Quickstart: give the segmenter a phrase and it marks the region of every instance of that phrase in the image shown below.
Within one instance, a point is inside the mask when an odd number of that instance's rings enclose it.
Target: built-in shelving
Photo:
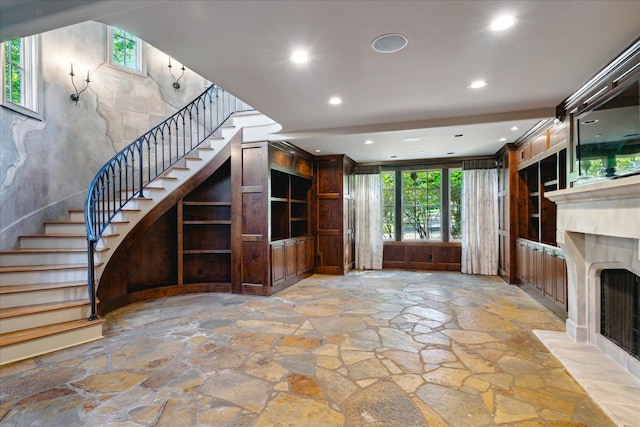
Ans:
[[[296,237],[304,236],[309,234],[309,219],[308,214],[309,194],[312,182],[310,179],[303,178],[276,170],[271,170],[271,195],[270,199],[271,217],[271,241],[281,240]]]
[[[231,179],[230,162],[228,162],[209,178],[181,200],[178,204],[178,234],[179,284],[222,284],[231,285]]]

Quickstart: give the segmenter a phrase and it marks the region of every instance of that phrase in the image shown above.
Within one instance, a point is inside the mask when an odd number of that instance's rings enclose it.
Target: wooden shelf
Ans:
[[[223,225],[229,225],[231,224],[231,220],[191,220],[189,221],[183,221],[184,226],[185,225],[216,225],[214,224]]]
[[[183,205],[186,206],[231,206],[231,202],[213,202],[193,201],[183,201]]]
[[[544,182],[544,187],[555,186],[558,184],[558,179],[554,179],[549,181]]]
[[[534,197],[539,197],[540,193],[537,191],[529,193],[529,197],[533,198]]]
[[[280,197],[271,197],[271,201],[274,202],[279,202],[286,203],[290,200],[289,199]]]
[[[187,255],[194,254],[231,254],[231,249],[203,249],[201,250],[183,250],[183,254]]]

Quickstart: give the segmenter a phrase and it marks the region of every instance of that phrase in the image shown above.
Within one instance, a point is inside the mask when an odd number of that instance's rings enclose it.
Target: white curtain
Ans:
[[[498,192],[497,169],[479,169],[463,170],[462,209],[462,251],[461,272],[469,274],[496,275],[498,268]]]
[[[356,269],[382,269],[383,242],[382,213],[382,182],[380,173],[374,174],[355,174],[355,255]]]

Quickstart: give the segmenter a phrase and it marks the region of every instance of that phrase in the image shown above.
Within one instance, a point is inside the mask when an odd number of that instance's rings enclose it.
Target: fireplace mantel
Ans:
[[[612,236],[640,239],[640,175],[631,177],[607,181],[545,193],[546,197],[557,204],[557,230],[561,230],[588,234]],[[561,238],[560,233],[557,238]]]

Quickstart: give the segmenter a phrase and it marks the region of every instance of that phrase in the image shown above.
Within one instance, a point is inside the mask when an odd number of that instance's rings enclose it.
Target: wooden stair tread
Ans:
[[[178,178],[177,177],[169,176],[158,176],[157,179],[164,180],[178,180]]]
[[[80,300],[76,300],[60,302],[47,303],[5,308],[0,309],[0,319],[10,318],[15,317],[46,312],[82,306],[91,304],[88,299],[82,299]]]
[[[86,252],[88,249],[80,248],[49,248],[51,249],[43,248],[34,248],[32,249],[26,248],[22,249],[15,249],[0,251],[0,255],[5,254],[26,254],[33,253],[31,254],[52,253],[70,253],[68,252],[75,253]]]
[[[98,319],[91,321],[85,319],[81,319],[33,328],[1,334],[0,335],[0,347],[4,347],[32,340],[65,332],[101,324],[105,322],[105,320],[99,317]]]
[[[31,235],[22,235],[18,237],[23,238],[21,237],[29,238],[86,238],[86,234],[33,234]],[[113,234],[104,234],[100,237],[115,237],[120,235],[115,233]]]
[[[211,147],[197,147],[198,150],[205,151],[215,151],[215,149]]]
[[[60,289],[76,287],[87,286],[87,282],[79,282],[61,282],[43,283],[35,284],[13,285],[0,285],[0,295],[4,294],[8,294],[34,291],[45,290]]]
[[[88,249],[82,248],[23,248],[21,249],[13,249],[4,251],[0,251],[0,255],[29,254],[35,254],[58,253],[86,253]],[[94,252],[102,252],[110,250],[110,248],[97,248]]]
[[[31,271],[40,271],[63,270],[67,270],[87,268],[87,264],[52,264],[50,265],[36,265],[14,266],[6,266],[0,267],[0,273],[26,272]],[[95,265],[96,267],[102,265],[102,263],[96,263]]]

